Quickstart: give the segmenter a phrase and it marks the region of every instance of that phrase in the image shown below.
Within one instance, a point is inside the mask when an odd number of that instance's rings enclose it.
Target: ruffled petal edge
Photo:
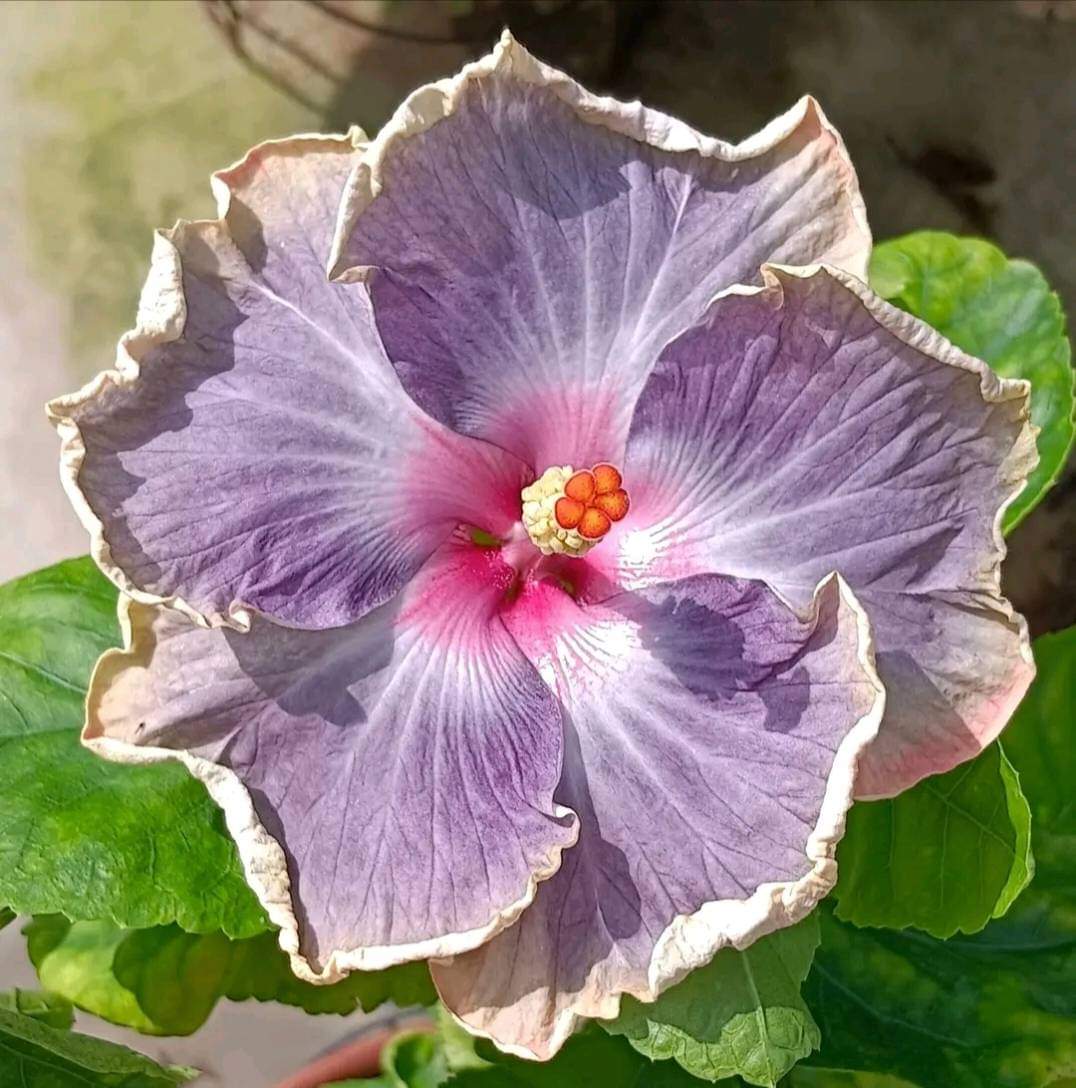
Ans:
[[[140,589],[114,560],[103,524],[94,512],[82,490],[79,479],[87,448],[75,417],[78,410],[110,389],[134,385],[141,377],[141,362],[154,347],[175,341],[183,335],[187,316],[180,255],[172,239],[177,231],[187,228],[219,230],[228,235],[228,218],[233,191],[232,182],[254,158],[274,149],[286,150],[321,145],[341,149],[364,147],[368,139],[360,128],[354,126],[344,135],[303,134],[259,143],[234,164],[211,175],[210,183],[217,207],[217,220],[179,221],[171,230],[155,230],[149,271],[139,299],[135,325],[120,337],[113,368],[102,371],[77,391],[50,400],[44,408],[61,441],[60,481],[79,519],[90,536],[90,555],[101,570],[122,592],[141,604],[172,607],[202,627],[227,627],[244,632],[250,628],[250,613],[240,602],[232,602],[226,613],[201,612],[179,596],[159,596]]]
[[[748,294],[774,287],[780,289],[782,275],[806,279],[816,275],[829,275],[852,292],[879,326],[909,346],[945,364],[976,374],[980,381],[980,393],[985,403],[998,403],[1013,400],[1022,401],[1020,433],[998,471],[1008,491],[995,512],[992,527],[993,550],[981,572],[989,597],[985,604],[1017,628],[1022,669],[1000,710],[975,733],[981,750],[998,737],[1016,709],[1035,676],[1035,665],[1027,621],[1001,592],[1001,565],[1008,551],[1003,529],[1004,514],[1024,489],[1039,460],[1035,439],[1040,429],[1030,421],[1030,381],[1001,377],[984,361],[966,353],[928,324],[882,299],[863,282],[830,265],[795,267],[772,264],[763,266],[763,286],[759,288],[733,288],[726,292]],[[913,781],[901,781],[897,787],[888,791],[856,794],[858,800],[875,800],[895,796],[929,775],[951,771],[953,764],[926,770]]]
[[[1001,377],[984,361],[965,352],[925,322],[882,299],[867,284],[843,270],[828,264],[794,266],[771,263],[762,265],[762,285],[733,285],[717,293],[711,303],[731,295],[748,296],[774,290],[783,292],[782,278],[808,279],[820,275],[828,276],[851,292],[881,329],[910,347],[941,363],[978,375],[981,399],[987,404],[1021,400],[1019,418],[1023,425],[1010,451],[998,469],[1007,491],[994,514],[991,530],[992,547],[979,572],[982,584],[974,588],[986,594],[983,604],[1017,628],[1020,655],[1011,686],[1005,698],[988,720],[975,722],[979,752],[998,737],[1016,709],[1036,674],[1027,621],[1001,592],[1001,565],[1008,551],[1002,526],[1005,514],[1024,489],[1039,459],[1035,440],[1040,429],[1030,421],[1030,381]],[[892,789],[857,793],[857,800],[875,800],[895,796],[929,775],[947,772],[964,760],[927,768],[916,777],[899,780]],[[645,574],[626,582],[627,587],[649,580]],[[973,758],[977,752],[970,752],[962,758]]]
[[[693,971],[705,965],[724,947],[743,949],[772,932],[793,925],[807,916],[835,885],[837,878],[836,847],[844,833],[847,813],[853,802],[859,760],[878,733],[885,707],[885,689],[876,670],[873,633],[868,616],[848,584],[835,572],[818,582],[809,607],[802,612],[774,591],[803,621],[812,622],[817,618],[824,592],[836,582],[841,602],[855,614],[858,636],[856,657],[875,693],[871,708],[859,719],[840,744],[834,758],[817,824],[807,840],[806,855],[812,864],[811,871],[796,881],[761,884],[749,898],[710,901],[692,914],[676,916],[656,941],[648,967],[646,987],[603,995],[602,999],[580,1009],[565,1009],[558,1015],[542,1053],[498,1040],[455,1015],[453,1019],[471,1035],[491,1041],[503,1052],[528,1060],[543,1061],[555,1055],[580,1024],[589,1019],[614,1020],[619,1014],[623,994],[649,1004]],[[431,974],[440,994],[436,969]],[[451,958],[441,960],[450,966]]]
[[[586,123],[603,126],[616,133],[667,152],[693,151],[705,157],[732,163],[757,158],[782,143],[803,124],[813,119],[833,138],[847,171],[845,183],[855,225],[862,237],[846,259],[847,270],[864,281],[873,241],[856,173],[841,136],[812,96],[807,95],[752,136],[734,144],[701,134],[682,121],[636,102],[626,103],[607,96],[594,95],[564,73],[534,58],[506,28],[492,53],[465,66],[457,75],[422,86],[408,97],[364,150],[345,186],[328,267],[329,278],[342,282],[365,281],[372,270],[367,266],[349,266],[345,253],[346,243],[360,216],[383,188],[383,167],[396,142],[422,133],[454,112],[469,82],[497,72],[509,72],[523,82],[548,87]]]
[[[81,733],[81,744],[109,762],[137,765],[173,761],[181,763],[204,786],[223,813],[228,831],[236,845],[246,880],[273,925],[279,927],[278,945],[288,958],[294,975],[314,985],[330,985],[355,970],[376,971],[407,962],[455,956],[480,946],[514,922],[536,896],[538,885],[559,870],[564,849],[569,849],[578,836],[579,822],[573,819],[575,835],[568,845],[551,850],[549,866],[531,875],[521,898],[493,915],[484,926],[415,943],[330,951],[318,971],[300,951],[299,923],[292,903],[291,886],[284,849],[261,823],[248,790],[233,770],[183,750],[133,745],[105,736],[96,716],[100,697],[116,673],[129,667],[145,666],[151,656],[155,639],[151,629],[154,609],[121,595],[117,611],[124,646],[105,651],[95,665],[87,691],[85,724]],[[575,817],[573,810],[555,803],[554,814],[557,818]]]

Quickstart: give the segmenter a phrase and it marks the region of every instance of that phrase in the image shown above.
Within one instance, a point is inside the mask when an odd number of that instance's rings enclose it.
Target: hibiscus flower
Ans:
[[[1033,675],[1024,624],[999,593],[1000,519],[1035,460],[1025,382],[1005,381],[864,286],[870,238],[854,173],[840,138],[809,98],[738,146],[713,140],[656,111],[592,95],[505,36],[491,56],[411,95],[376,139],[306,136],[262,145],[212,180],[221,218],[158,233],[136,327],[122,339],[115,369],[49,407],[62,438],[63,477],[103,570],[120,586],[125,649],[105,653],[91,683],[84,743],[118,761],[182,760],[221,804],[250,880],[299,976],[318,982],[427,957],[444,1003],[473,1031],[520,1055],[548,1058],[583,1017],[615,1017],[622,993],[650,1000],[728,943],[738,947],[804,916],[836,881],[835,850],[852,797],[890,795],[974,755],[1001,730]]]

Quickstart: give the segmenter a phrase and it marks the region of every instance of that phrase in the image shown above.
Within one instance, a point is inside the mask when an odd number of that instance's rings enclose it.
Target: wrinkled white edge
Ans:
[[[508,75],[524,83],[548,87],[583,120],[667,152],[695,152],[705,157],[732,163],[763,156],[788,138],[812,115],[833,138],[849,172],[848,192],[853,219],[863,238],[847,271],[866,281],[872,238],[857,177],[843,140],[812,96],[806,96],[755,134],[736,145],[702,135],[680,120],[635,102],[625,103],[610,97],[593,95],[564,73],[535,59],[506,29],[491,54],[464,66],[457,75],[422,86],[405,100],[358,159],[344,188],[328,269],[329,278],[343,282],[365,281],[373,270],[368,266],[349,266],[343,252],[360,216],[382,190],[384,166],[396,142],[424,132],[454,112],[470,82],[495,74]]]
[[[675,918],[655,944],[645,989],[624,991],[648,1004],[727,945],[742,949],[771,932],[802,919],[836,883],[835,846],[843,834],[846,811],[856,797],[855,782],[859,759],[877,734],[884,712],[884,690],[875,668],[873,639],[867,614],[843,579],[833,573],[839,582],[842,598],[856,613],[860,639],[859,656],[879,694],[870,713],[860,720],[838,748],[817,827],[808,840],[807,852],[815,867],[796,884],[763,884],[748,900],[727,900],[704,904],[695,914]],[[990,605],[1018,626],[1021,657],[1030,668],[1028,684],[1035,673],[1027,624],[1000,593],[1000,564],[1007,551],[1002,529],[1005,511],[1019,495],[1038,459],[1034,440],[1038,429],[1030,423],[1029,381],[1001,378],[985,362],[963,352],[929,325],[886,302],[856,277],[826,264],[797,267],[768,264],[762,267],[762,286],[734,285],[717,293],[711,303],[730,295],[751,295],[782,288],[782,276],[808,279],[821,274],[832,278],[852,292],[880,327],[908,346],[941,362],[979,375],[982,399],[989,403],[1022,399],[1024,426],[999,471],[1002,479],[1012,480],[1014,486],[996,513],[993,525],[994,555],[985,575],[991,591]],[[581,1021],[592,1018],[615,1019],[619,1014],[621,994],[612,994],[579,1011],[564,1009],[556,1019],[543,1053],[501,1041],[456,1016],[457,1022],[472,1035],[490,1040],[502,1050],[527,1060],[546,1060],[557,1052]],[[983,745],[994,739],[1009,718],[1003,711]],[[819,594],[829,578],[815,588],[811,612],[816,615]],[[915,783],[901,783],[899,790],[857,799],[892,796]],[[1023,690],[1016,692],[1008,712],[1014,710]],[[792,608],[792,604],[771,586],[776,595]]]
[[[114,367],[99,374],[77,391],[54,399],[46,405],[46,414],[61,439],[60,470],[61,483],[82,525],[90,534],[90,554],[105,575],[123,592],[142,604],[170,606],[202,627],[228,627],[242,631],[250,630],[250,613],[240,602],[233,602],[226,613],[198,610],[180,596],[161,596],[144,591],[115,562],[102,524],[80,488],[79,475],[87,451],[74,413],[110,389],[133,385],[140,380],[141,362],[154,347],[178,340],[183,334],[187,316],[180,256],[172,237],[189,226],[213,226],[228,235],[227,217],[231,199],[229,176],[266,150],[289,149],[302,144],[330,144],[360,149],[366,145],[365,133],[355,126],[345,135],[306,134],[260,143],[230,167],[212,175],[210,182],[217,206],[217,221],[178,222],[171,230],[155,230],[149,271],[139,299],[135,326],[119,339]]]
[[[153,651],[152,618],[161,606],[142,606],[121,594],[117,607],[124,647],[106,650],[96,663],[87,691],[85,724],[81,736],[82,744],[100,757],[115,763],[148,764],[169,761],[181,762],[204,786],[223,812],[227,828],[237,847],[245,878],[274,926],[279,927],[278,942],[296,976],[312,984],[327,985],[338,981],[354,970],[376,971],[407,962],[461,954],[479,946],[513,923],[533,900],[539,883],[553,876],[560,867],[564,850],[576,844],[580,823],[573,809],[554,803],[553,814],[559,821],[571,817],[573,835],[568,843],[551,847],[545,866],[531,874],[520,898],[495,912],[483,926],[410,943],[331,950],[319,970],[300,951],[299,924],[294,910],[285,851],[259,820],[249,792],[233,770],[183,750],[135,745],[105,736],[96,714],[96,701],[113,676],[127,668],[146,665]],[[139,607],[145,609],[141,624],[134,614]]]
[[[1030,381],[1001,377],[983,360],[965,353],[929,324],[887,302],[860,279],[839,268],[826,264],[795,266],[767,263],[762,266],[763,285],[733,285],[714,294],[709,306],[731,295],[749,296],[776,289],[783,295],[782,277],[807,280],[817,276],[827,276],[851,292],[881,329],[906,345],[941,364],[972,372],[979,377],[981,398],[988,404],[1016,400],[1023,401],[1020,415],[1023,425],[1010,451],[999,467],[999,478],[1013,485],[997,508],[991,530],[993,548],[980,572],[988,598],[980,601],[1016,627],[1020,658],[1028,668],[1023,683],[1017,683],[985,732],[975,735],[980,751],[997,738],[1013,714],[1034,677],[1035,667],[1027,621],[1001,593],[1001,565],[1008,551],[1003,530],[1004,514],[1026,487],[1029,476],[1039,462],[1036,439],[1040,429],[1030,419]],[[914,779],[901,779],[889,790],[874,793],[858,792],[857,800],[878,800],[896,796],[930,775],[945,773],[973,754],[948,765],[937,764]]]
[[[1001,590],[1001,565],[1008,551],[1003,530],[1004,514],[1022,492],[1039,459],[1035,440],[1040,429],[1030,422],[1030,381],[1000,377],[985,361],[965,353],[930,325],[885,301],[862,282],[839,269],[826,265],[794,267],[771,264],[763,266],[762,288],[734,288],[722,294],[737,293],[750,294],[781,286],[781,275],[807,280],[817,275],[827,275],[851,291],[881,328],[913,349],[944,364],[974,373],[979,376],[981,396],[986,404],[1016,400],[1023,402],[1020,416],[1023,425],[1010,451],[999,467],[999,479],[1013,485],[996,510],[992,527],[993,550],[988,562],[980,572],[990,596],[984,603],[1016,627],[1021,661],[1028,667],[1025,684],[1017,684],[983,735],[973,734],[981,750],[998,736],[1016,708],[1036,673],[1027,620],[1015,611]],[[901,780],[891,791],[856,795],[861,801],[894,797],[930,774],[944,773],[963,760],[948,766],[936,765],[914,780]]]
[[[835,754],[816,826],[808,837],[805,853],[813,868],[798,881],[761,884],[749,898],[717,900],[705,903],[695,913],[675,917],[656,941],[648,968],[646,986],[589,998],[582,1009],[567,1008],[558,1013],[542,1053],[498,1039],[453,1014],[454,1019],[471,1035],[490,1040],[502,1051],[524,1059],[544,1061],[555,1055],[583,1020],[592,1019],[614,1020],[619,1014],[623,993],[649,1004],[728,945],[743,950],[762,937],[803,920],[830,891],[837,880],[836,846],[844,834],[846,815],[853,802],[856,771],[860,756],[877,734],[885,710],[885,690],[875,667],[874,641],[869,617],[841,575],[832,572],[816,585],[810,607],[804,613],[780,598],[802,622],[816,622],[823,596],[833,581],[838,585],[840,604],[855,615],[857,634],[857,659],[875,694],[870,708],[846,734]]]

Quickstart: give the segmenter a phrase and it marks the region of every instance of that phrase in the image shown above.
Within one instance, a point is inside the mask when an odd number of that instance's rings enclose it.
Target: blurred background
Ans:
[[[57,483],[55,438],[43,417],[44,400],[76,387],[112,362],[115,341],[132,320],[155,226],[214,214],[207,177],[258,141],[302,131],[338,131],[356,122],[373,134],[409,90],[487,51],[505,24],[533,51],[597,89],[672,112],[708,134],[740,140],[809,91],[818,98],[849,144],[877,239],[927,227],[983,236],[1041,267],[1072,318],[1076,291],[1076,1],[1052,0],[296,0],[0,0],[0,526],[0,581],[86,550],[86,539]],[[79,1027],[209,1071],[206,1084],[269,1086],[352,1026],[272,1006],[223,1004],[192,1040],[148,1040],[80,1015]],[[1069,474],[1017,532],[1005,588],[1038,634],[1076,620],[1076,474]],[[4,986],[34,984],[16,926],[0,933],[0,980]]]

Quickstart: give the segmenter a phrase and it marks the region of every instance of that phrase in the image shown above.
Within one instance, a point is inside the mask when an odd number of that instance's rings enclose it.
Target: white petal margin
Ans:
[[[85,724],[81,736],[82,745],[109,762],[136,765],[174,761],[182,764],[206,789],[223,813],[228,831],[235,843],[247,881],[272,924],[279,928],[278,942],[297,978],[316,985],[334,984],[353,971],[379,971],[406,962],[459,955],[478,947],[515,922],[535,897],[539,884],[553,876],[561,864],[562,848],[553,849],[547,866],[532,873],[520,898],[497,912],[480,926],[422,941],[345,950],[333,949],[317,968],[300,950],[300,933],[284,849],[260,821],[249,792],[234,770],[184,750],[133,744],[106,735],[100,719],[101,702],[113,678],[127,669],[145,666],[153,652],[155,636],[152,628],[155,615],[163,611],[162,606],[146,606],[121,595],[117,611],[124,647],[105,651],[96,663],[87,692]],[[579,826],[572,809],[555,803],[552,814],[570,828],[566,850],[578,836]]]
[[[1035,675],[1027,623],[1001,592],[1001,565],[1007,550],[1002,527],[1006,511],[1022,491],[1038,460],[1027,380],[1000,377],[983,361],[967,354],[921,320],[889,304],[849,273],[828,265],[790,266],[767,264],[761,286],[736,286],[715,295],[712,314],[684,338],[696,336],[709,320],[716,334],[736,323],[720,302],[732,296],[773,296],[776,308],[794,284],[830,280],[847,290],[869,318],[849,334],[846,314],[813,332],[832,355],[845,338],[884,338],[864,347],[864,358],[879,359],[873,375],[882,373],[888,337],[935,363],[974,375],[982,405],[1012,405],[1012,443],[974,488],[953,478],[952,517],[961,531],[962,550],[944,566],[939,559],[929,585],[898,581],[902,544],[871,549],[872,537],[857,538],[848,524],[817,528],[814,516],[799,509],[823,491],[805,493],[796,481],[836,460],[851,474],[864,470],[848,450],[833,450],[826,422],[784,442],[762,415],[768,411],[793,419],[793,406],[772,401],[729,408],[744,413],[738,422],[768,436],[778,448],[727,441],[728,431],[710,425],[696,412],[687,420],[685,405],[651,406],[647,389],[640,397],[626,470],[646,477],[650,492],[633,491],[632,523],[616,527],[596,560],[609,563],[618,581],[635,586],[701,569],[764,580],[796,604],[808,600],[816,578],[836,565],[871,614],[881,673],[889,691],[889,708],[878,739],[864,761],[858,796],[869,800],[896,795],[929,775],[941,773],[976,755],[1001,732]],[[733,342],[714,345],[704,370],[721,404],[732,404],[745,370],[738,362],[748,349]],[[892,656],[903,652],[937,675],[940,694],[931,702],[904,678]],[[823,368],[818,369],[816,397],[831,397],[830,415],[852,398],[865,377],[837,373],[827,390]],[[893,531],[916,505],[899,506],[902,492],[894,492]],[[911,564],[920,523],[908,522],[907,564]],[[932,413],[940,411],[937,393],[925,387],[919,394]],[[798,423],[806,412],[821,420],[822,404],[799,406]],[[859,512],[854,495],[843,499],[850,520]],[[939,707],[962,722],[958,730],[946,725]],[[984,494],[991,505],[980,519],[975,504]],[[710,387],[698,386],[689,394],[697,404]],[[875,492],[882,493],[886,482],[866,477]],[[939,646],[952,650],[954,661],[944,662]],[[897,374],[892,383],[913,382],[914,376]],[[679,351],[675,342],[666,351],[672,361]]]
[[[700,134],[682,121],[636,102],[628,103],[589,92],[564,73],[535,59],[506,28],[492,53],[465,66],[457,75],[420,87],[405,100],[357,161],[342,198],[337,228],[328,268],[330,277],[347,283],[367,279],[370,268],[350,267],[344,255],[345,243],[363,212],[382,190],[382,165],[395,142],[423,132],[454,112],[466,86],[471,82],[497,72],[508,73],[521,81],[549,88],[584,121],[668,152],[690,151],[731,164],[759,157],[783,142],[812,115],[834,139],[848,169],[847,194],[859,237],[850,237],[845,250],[829,254],[830,261],[865,281],[872,242],[864,203],[844,142],[815,99],[807,95],[756,133],[736,145]]]
[[[157,230],[154,234],[149,272],[139,298],[135,326],[120,337],[113,368],[103,371],[77,391],[51,400],[46,406],[46,414],[61,439],[60,480],[84,528],[91,534],[90,555],[110,580],[133,599],[147,605],[161,604],[174,608],[202,626],[227,626],[239,630],[249,629],[250,613],[239,603],[233,603],[226,615],[204,615],[179,596],[159,596],[139,589],[114,561],[103,525],[84,496],[78,477],[87,451],[74,415],[81,406],[95,399],[110,386],[121,388],[138,382],[143,358],[155,347],[181,338],[188,318],[179,253],[165,231]],[[368,137],[355,125],[344,135],[306,134],[260,143],[233,165],[212,175],[210,183],[217,207],[217,220],[212,223],[228,236],[232,194],[229,179],[264,150],[275,148],[290,149],[298,147],[363,150]]]
[[[833,267],[825,266],[825,271],[852,291],[881,325],[909,346],[938,358],[948,365],[969,371],[979,378],[981,395],[987,404],[1021,400],[1023,425],[1018,438],[998,471],[1006,491],[995,511],[992,525],[993,553],[979,574],[988,596],[986,606],[1015,628],[1017,636],[1013,678],[1006,696],[986,719],[977,721],[976,736],[979,751],[969,751],[965,758],[972,758],[997,738],[1018,706],[1037,673],[1027,621],[1002,593],[1001,566],[1008,552],[1003,527],[1006,512],[1024,490],[1039,461],[1036,439],[1040,429],[1030,421],[1030,381],[1000,377],[985,361],[964,352],[931,326],[885,301],[862,282]],[[958,763],[948,760],[942,766],[920,766],[913,779],[885,785],[883,775],[873,776],[870,764],[884,765],[887,747],[899,745],[897,738],[883,730],[867,759],[867,771],[857,796],[863,800],[893,797],[923,778],[952,769]],[[810,269],[781,269],[805,279]]]
[[[793,610],[800,619],[811,623],[817,618],[822,594],[836,582],[841,604],[853,612],[857,636],[856,659],[873,695],[868,710],[857,719],[838,746],[829,772],[817,821],[806,842],[805,853],[810,869],[795,881],[763,883],[748,897],[708,901],[694,912],[675,916],[656,940],[643,980],[620,987],[609,986],[600,976],[618,970],[601,962],[593,966],[582,987],[556,993],[537,984],[508,1007],[467,1002],[469,990],[484,973],[482,959],[498,955],[498,944],[516,935],[531,948],[537,947],[536,935],[523,932],[532,916],[526,913],[513,929],[468,956],[431,961],[431,974],[445,1005],[468,1033],[492,1041],[503,1051],[528,1060],[548,1061],[587,1018],[614,1019],[619,1015],[622,993],[649,1004],[725,947],[746,948],[761,937],[802,920],[835,885],[837,877],[836,848],[844,833],[847,812],[853,802],[858,762],[876,736],[884,713],[886,693],[875,667],[873,637],[869,620],[849,586],[835,573],[818,584],[809,610]],[[501,950],[500,963],[510,959],[512,953]]]

